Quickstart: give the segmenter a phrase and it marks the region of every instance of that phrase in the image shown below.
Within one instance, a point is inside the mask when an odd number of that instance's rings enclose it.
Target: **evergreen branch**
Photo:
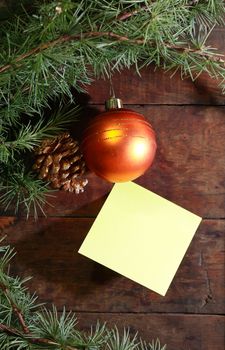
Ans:
[[[19,333],[17,329],[10,327],[4,324],[0,323],[0,329],[1,331],[13,336],[20,337],[23,335],[20,332]]]
[[[0,28],[1,41],[0,47],[0,181],[1,201],[6,208],[16,198],[16,211],[21,203],[29,209],[35,198],[39,198],[40,209],[44,201],[43,196],[46,190],[30,172],[28,162],[23,161],[23,170],[14,169],[14,165],[21,156],[29,156],[42,139],[59,133],[61,128],[55,120],[51,126],[48,119],[42,116],[43,108],[49,107],[49,102],[60,96],[66,96],[74,102],[71,86],[80,91],[96,77],[109,77],[114,71],[135,66],[138,72],[140,68],[153,64],[166,70],[179,71],[182,78],[188,76],[194,81],[203,72],[207,73],[212,79],[216,79],[225,93],[225,58],[205,43],[216,24],[224,24],[225,5],[223,0],[200,0],[196,1],[172,0],[126,0],[94,1],[76,0],[43,2],[36,0],[36,7],[32,9],[32,13],[21,13],[17,16],[12,16],[9,21],[2,22]]]
[[[16,136],[16,139],[14,140],[7,141],[3,139],[0,139],[0,154],[5,150],[4,156],[5,160],[0,158],[0,162],[1,161],[6,163],[9,157],[14,158],[15,151],[18,153],[26,150],[31,151],[40,144],[43,139],[50,138],[55,136],[61,132],[65,130],[66,126],[76,121],[80,112],[80,107],[77,106],[70,108],[61,105],[57,110],[51,112],[51,116],[47,122],[42,115],[41,119],[33,126],[30,122],[26,125],[23,124],[20,128],[19,132]]]
[[[23,339],[29,343],[31,344],[44,345],[60,346],[60,344],[50,339],[44,338],[36,337],[30,332],[29,328],[26,324],[22,311],[16,305],[11,296],[11,292],[9,291],[8,287],[1,282],[0,283],[0,288],[3,292],[9,302],[11,306],[13,311],[17,317],[22,328],[23,332],[15,328],[10,327],[6,324],[0,323],[0,330],[12,336],[15,336]],[[64,348],[66,349],[64,350],[78,350],[78,349],[74,347],[69,346]]]
[[[24,334],[20,332],[16,329],[8,326],[4,324],[0,323],[0,331],[4,332],[11,336],[21,338],[26,341],[27,341],[28,344],[43,345],[58,346],[62,345],[61,344],[46,338],[36,338],[31,336],[33,335],[29,333],[29,337]],[[64,350],[79,350],[76,348],[71,346],[68,346],[64,347]]]
[[[98,322],[93,330],[92,326],[89,332],[80,332],[75,327],[76,323],[76,319],[73,313],[66,313],[65,308],[59,316],[55,307],[53,305],[53,312],[45,309],[38,310],[38,306],[30,305],[30,296],[26,288],[21,287],[24,282],[18,277],[13,277],[9,275],[9,270],[5,263],[9,264],[14,254],[14,250],[7,246],[0,246],[0,348],[6,350],[10,349],[19,350],[53,349],[66,350],[106,350],[165,350],[166,346],[161,346],[158,339],[148,344],[137,338],[137,334],[131,336],[129,330],[124,329],[121,335],[116,326],[112,329],[107,329],[104,323],[101,327]],[[27,309],[26,319],[19,307],[17,305],[15,311],[15,304],[14,300],[19,300]],[[11,317],[11,309],[14,308],[15,317]],[[18,325],[18,315],[19,317],[19,322],[20,328]],[[11,308],[6,307],[9,303]]]
[[[47,184],[36,178],[33,173],[26,169],[24,165],[18,157],[20,158],[21,153],[26,154],[26,156],[30,157],[29,152],[33,151],[36,146],[44,139],[53,137],[63,131],[67,125],[74,123],[77,120],[80,109],[78,106],[73,107],[60,105],[59,108],[52,111],[48,121],[44,120],[43,116],[38,122],[32,125],[29,121],[27,125],[23,124],[20,128],[15,140],[8,140],[4,138],[0,139],[0,161],[1,165],[0,172],[0,202],[4,207],[6,211],[10,205],[14,204],[15,212],[16,214],[21,206],[25,207],[28,216],[31,210],[37,219],[38,213],[39,210],[44,214],[43,206],[47,202],[46,197],[52,190],[48,188]],[[8,160],[13,160],[12,165]]]
[[[26,170],[24,164],[20,161],[15,164],[10,164],[0,169],[0,202],[4,207],[5,211],[8,210],[9,206],[12,205],[16,214],[18,213],[20,207],[25,207],[27,214],[27,218],[31,212],[37,219],[39,210],[45,215],[43,208],[46,203],[48,203],[46,196],[50,196],[52,190],[48,188],[47,184],[40,180],[35,178],[34,174]]]
[[[54,346],[61,347],[61,344],[60,344],[56,342],[51,340],[52,339],[42,338],[37,338],[30,336],[32,337],[24,337],[28,342],[28,343],[40,345],[49,345]],[[76,348],[68,345],[64,347],[64,350],[79,350]]]
[[[45,50],[55,46],[59,44],[62,44],[66,42],[73,41],[80,39],[81,40],[87,38],[99,37],[103,37],[105,36],[107,37],[116,39],[120,41],[127,41],[138,44],[142,44],[145,42],[141,39],[142,40],[131,40],[127,37],[123,36],[110,32],[86,32],[88,33],[84,33],[76,35],[64,35],[54,40],[44,43],[24,54],[17,57],[14,62],[13,64],[8,64],[0,67],[0,73],[2,73],[11,68],[19,62],[23,61],[24,59],[36,54],[37,54]]]
[[[130,39],[129,37],[120,35],[112,32],[89,32],[76,35],[64,35],[54,40],[44,43],[24,54],[16,58],[13,64],[8,64],[0,67],[0,73],[1,73],[9,69],[15,67],[19,67],[16,64],[31,56],[39,53],[54,46],[62,44],[66,42],[91,38],[102,37],[106,37],[114,39],[120,42],[127,42],[131,44],[145,45],[149,45],[153,46],[156,44],[152,41],[147,41],[144,39]],[[208,53],[203,50],[194,48],[181,46],[164,42],[163,41],[162,45],[169,49],[180,51],[186,53],[193,53],[208,59],[208,60],[221,63],[225,65],[225,60],[221,58],[225,56],[222,54],[218,54]]]
[[[11,297],[11,294],[7,286],[2,283],[0,283],[0,288],[3,292],[9,301],[11,305],[12,309],[15,313],[20,323],[25,334],[30,334],[29,328],[28,327],[25,322],[24,317],[21,310],[18,308],[14,302]]]
[[[140,8],[132,10],[132,11],[127,12],[123,12],[116,17],[117,22],[118,21],[122,21],[126,20],[131,17],[138,14],[144,10],[146,10],[149,8],[145,5],[141,5],[143,6],[140,6]]]
[[[9,69],[14,67],[18,68],[18,63],[29,57],[44,51],[45,50],[64,43],[67,42],[81,40],[91,38],[102,37],[106,37],[114,39],[121,42],[126,41],[132,44],[142,45],[146,44],[154,46],[157,44],[153,41],[147,41],[144,39],[131,39],[126,36],[117,34],[112,31],[103,32],[99,31],[95,32],[91,31],[73,35],[63,35],[55,39],[48,42],[43,43],[27,52],[15,58],[14,62],[9,64],[4,65],[0,67],[0,73],[4,72]],[[222,54],[220,55],[207,54],[200,50],[196,50],[195,48],[179,46],[179,45],[172,44],[165,42],[161,42],[165,47],[187,53],[188,52],[193,52],[200,55],[208,58],[214,61],[225,63],[225,60],[222,60]],[[128,12],[123,12],[116,16],[112,21],[123,21],[128,19],[133,16],[138,14],[144,10],[148,10],[148,5],[140,5],[140,7],[132,10]],[[188,8],[195,7],[192,5],[188,5]]]

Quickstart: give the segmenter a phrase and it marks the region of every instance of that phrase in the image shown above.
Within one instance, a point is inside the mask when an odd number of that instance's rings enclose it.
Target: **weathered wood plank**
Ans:
[[[158,146],[156,158],[152,168],[136,181],[143,186],[205,218],[225,218],[225,193],[224,189],[225,179],[225,107],[176,106],[135,106],[135,110],[145,115],[151,122],[157,134]],[[89,177],[89,185],[83,194],[78,195],[61,192],[55,194],[56,197],[48,200],[54,206],[45,208],[47,215],[60,216],[96,216],[110,191],[112,185],[92,174]]]
[[[211,33],[207,42],[207,45],[217,48],[219,52],[224,53],[225,53],[225,44],[224,46],[225,38],[225,28],[222,26],[218,27],[216,27]]]
[[[8,227],[4,227],[1,231],[2,236],[7,234],[7,241],[13,245],[18,252],[11,270],[16,274],[25,275],[33,275],[34,279],[30,282],[31,290],[36,291],[40,297],[40,301],[53,302],[61,309],[64,305],[76,311],[95,312],[165,312],[208,313],[221,314],[225,313],[225,284],[224,277],[225,273],[224,244],[225,220],[205,220],[201,225],[170,287],[166,297],[161,296],[76,253],[93,222],[93,219],[57,218],[40,219],[36,222],[31,220],[15,219],[13,224],[10,218]]]
[[[137,330],[139,334],[144,340],[149,341],[158,337],[162,344],[167,344],[167,350],[210,350],[214,349],[219,350],[224,350],[225,340],[225,318],[222,316],[198,315],[190,315],[152,314],[118,314],[87,313],[83,314],[78,314],[79,323],[78,325],[80,329],[85,329],[89,330],[91,324],[95,324],[98,319],[102,322],[107,321],[108,326],[114,327],[115,323],[121,331],[125,327],[130,327],[133,336]]]
[[[182,80],[179,72],[174,76],[172,71],[168,72],[165,72],[161,69],[154,70],[156,68],[152,65],[141,70],[141,76],[135,73],[135,69],[125,70],[120,73],[115,73],[112,80],[116,95],[123,99],[125,103],[132,104],[179,104],[220,104],[224,105],[225,100],[218,85],[218,81],[213,80],[206,74],[201,75],[196,81],[192,82],[190,78]],[[102,104],[109,96],[110,90],[110,84],[108,80],[98,79],[86,88],[90,95],[92,103]],[[225,53],[225,48],[224,44],[225,40],[225,28],[217,28],[212,33],[208,44],[219,49],[219,52]]]
[[[124,70],[119,73],[115,72],[112,78],[112,82],[116,95],[122,99],[126,104],[140,104],[138,103],[149,105],[159,104],[180,105],[186,104],[207,105],[224,105],[224,97],[218,85],[218,81],[211,79],[206,74],[202,74],[198,79],[193,82],[188,78],[182,80],[178,72],[174,75],[171,74],[174,72],[166,72],[161,69],[156,69],[152,65],[140,70],[140,75],[137,74],[134,69]],[[90,86],[86,87],[86,91],[90,96],[90,103],[96,104],[100,104],[109,98],[110,90],[110,85],[108,80],[99,79],[93,82]]]

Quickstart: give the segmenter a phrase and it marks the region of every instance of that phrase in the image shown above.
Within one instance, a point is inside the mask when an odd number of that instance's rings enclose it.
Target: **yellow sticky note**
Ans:
[[[200,217],[194,214],[148,190],[132,182],[115,184],[105,203],[78,252],[83,255],[162,295],[165,295],[174,276],[201,220]]]

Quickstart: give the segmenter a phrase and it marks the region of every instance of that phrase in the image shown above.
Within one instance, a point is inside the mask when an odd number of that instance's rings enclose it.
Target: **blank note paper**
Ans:
[[[201,221],[200,217],[194,214],[148,190],[132,182],[115,184],[105,203],[90,230],[79,251],[83,255],[160,294],[165,295],[170,284]]]

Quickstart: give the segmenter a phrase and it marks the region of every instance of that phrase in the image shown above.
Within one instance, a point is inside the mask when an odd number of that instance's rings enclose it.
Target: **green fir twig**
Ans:
[[[144,342],[135,335],[131,336],[128,330],[124,330],[121,335],[117,328],[108,329],[105,324],[101,325],[98,321],[95,327],[91,328],[90,333],[82,332],[77,329],[77,317],[71,312],[66,312],[65,307],[60,314],[54,305],[52,311],[45,308],[41,305],[36,304],[37,296],[31,295],[24,285],[27,279],[22,280],[18,277],[13,277],[9,275],[8,268],[12,258],[15,254],[14,250],[9,246],[0,246],[0,247],[0,346],[1,350],[7,350],[11,349],[18,350],[35,350],[39,349],[60,350],[106,350],[166,350],[166,346],[161,346],[158,339],[149,343]]]
[[[109,77],[115,72],[134,66],[138,72],[145,66],[152,64],[174,73],[179,71],[182,77],[188,76],[194,81],[204,72],[217,81],[223,93],[225,89],[225,56],[207,43],[208,39],[215,27],[219,25],[224,27],[225,5],[223,0],[156,0],[152,1],[140,0],[136,1],[128,0],[101,0],[87,1],[83,0],[41,1],[36,0],[33,7],[27,8],[28,1],[17,2],[18,13],[1,23],[0,30],[1,41],[0,47],[0,185],[3,206],[6,210],[14,195],[17,210],[21,203],[29,210],[36,200],[41,209],[43,208],[43,196],[48,190],[30,172],[30,165],[25,160],[28,154],[31,156],[34,148],[44,138],[61,131],[60,122],[65,126],[66,118],[69,123],[71,117],[50,120],[43,116],[43,110],[49,106],[51,101],[65,97],[74,103],[74,96],[71,88],[81,91],[97,77]],[[20,160],[21,171],[13,165]]]
[[[52,190],[49,189],[47,184],[37,178],[36,175],[27,169],[23,161],[17,159],[30,152],[41,143],[43,139],[53,137],[64,130],[70,124],[75,122],[80,111],[80,108],[76,106],[71,108],[61,106],[56,110],[51,112],[50,118],[46,122],[42,116],[33,126],[30,122],[21,126],[17,134],[15,132],[15,139],[9,141],[5,138],[2,138],[2,142],[0,144],[0,160],[2,164],[0,170],[0,202],[6,211],[11,206],[13,206],[16,214],[17,214],[20,207],[26,210],[27,218],[31,212],[36,219],[39,211],[45,214],[43,208],[48,203],[47,199],[51,194]]]

